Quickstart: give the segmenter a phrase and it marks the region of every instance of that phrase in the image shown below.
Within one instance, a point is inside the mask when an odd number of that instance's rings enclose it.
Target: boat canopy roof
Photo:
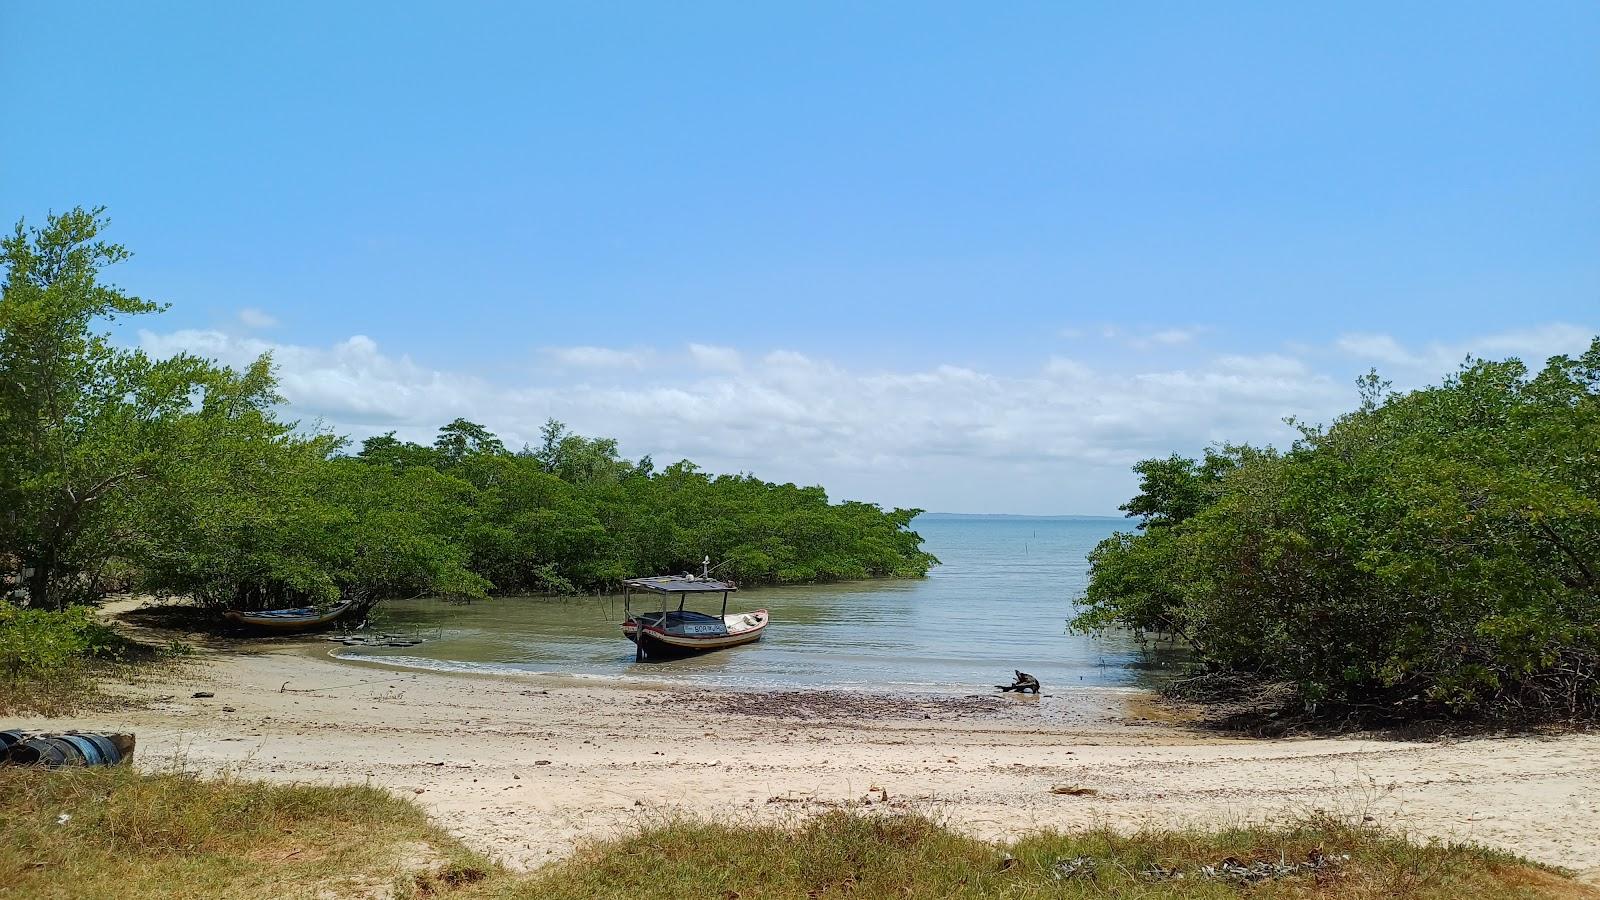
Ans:
[[[736,591],[737,587],[733,584],[712,579],[688,575],[668,575],[624,580],[624,585],[630,588],[664,594],[724,592]]]

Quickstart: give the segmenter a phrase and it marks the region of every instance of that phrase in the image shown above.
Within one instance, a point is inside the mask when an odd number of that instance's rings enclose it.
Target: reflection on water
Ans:
[[[572,674],[742,686],[972,690],[1010,679],[1012,668],[1030,672],[1051,686],[1149,686],[1177,660],[1172,649],[1143,651],[1131,637],[1070,635],[1064,624],[1085,584],[1089,549],[1124,523],[1120,519],[921,516],[913,524],[943,563],[924,579],[750,589],[730,596],[729,611],[770,608],[773,622],[759,643],[681,660],[639,663],[618,627],[623,618],[621,596],[552,598],[506,597],[465,606],[424,599],[383,604],[375,615],[375,627],[428,637],[425,643],[409,648],[341,648],[339,656],[439,668]],[[717,612],[720,594],[703,598],[701,608]]]

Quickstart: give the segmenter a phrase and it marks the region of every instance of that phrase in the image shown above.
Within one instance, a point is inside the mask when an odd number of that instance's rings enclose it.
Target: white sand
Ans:
[[[896,698],[850,702],[835,695],[741,695],[730,710],[720,695],[679,689],[644,689],[562,680],[421,673],[330,660],[321,644],[251,652],[212,651],[180,674],[133,690],[144,702],[116,712],[14,723],[28,728],[134,730],[138,737],[137,766],[148,771],[172,764],[284,781],[372,782],[413,797],[466,842],[517,866],[533,866],[565,853],[584,838],[609,835],[676,807],[719,818],[795,816],[888,793],[889,806],[920,810],[982,837],[1012,836],[1033,829],[1106,823],[1121,828],[1251,820],[1321,810],[1373,819],[1417,837],[1475,841],[1576,870],[1600,884],[1600,735],[1420,743],[1349,739],[1227,740],[1139,717],[1138,696],[1086,692],[1034,700],[1010,697],[926,702]],[[1057,783],[1093,788],[1095,796],[1052,795]],[[213,699],[191,699],[196,690],[214,691]]]

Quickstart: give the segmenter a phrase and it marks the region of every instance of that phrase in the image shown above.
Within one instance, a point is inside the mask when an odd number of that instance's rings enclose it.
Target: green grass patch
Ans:
[[[1039,833],[1013,843],[997,844],[966,837],[921,816],[832,813],[794,825],[666,819],[622,838],[588,844],[570,858],[529,874],[513,874],[477,856],[431,824],[415,804],[375,788],[269,784],[232,778],[204,780],[181,774],[142,775],[122,768],[56,771],[0,769],[0,821],[7,823],[0,847],[0,882],[16,896],[94,898],[450,897],[471,900],[614,898],[630,900],[825,898],[1369,898],[1600,898],[1599,892],[1506,854],[1461,845],[1415,845],[1378,830],[1320,818],[1285,827],[1157,831],[1122,836],[1106,830]],[[1314,869],[1255,882],[1204,871],[1231,859],[1239,864],[1303,862],[1320,854],[1330,861]]]
[[[1162,831],[1123,835],[1105,830],[1037,834],[1012,844],[998,845],[963,836],[917,816],[862,816],[839,812],[813,819],[799,827],[672,822],[617,841],[597,844],[524,880],[499,884],[493,896],[511,898],[727,898],[1083,898],[1461,898],[1488,899],[1599,895],[1556,874],[1506,855],[1471,846],[1415,845],[1380,831],[1316,819],[1289,827]],[[1316,852],[1332,859],[1318,870],[1250,883],[1238,878],[1203,874],[1231,858],[1241,864],[1304,862]]]

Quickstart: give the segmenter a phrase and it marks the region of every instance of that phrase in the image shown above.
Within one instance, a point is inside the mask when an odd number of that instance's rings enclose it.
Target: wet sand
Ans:
[[[1431,743],[1354,739],[1231,740],[1185,728],[1137,692],[1077,691],[1044,696],[900,697],[827,692],[719,693],[676,687],[652,688],[543,677],[450,675],[331,660],[324,643],[310,642],[260,650],[210,649],[176,672],[129,689],[128,707],[71,718],[21,720],[23,728],[132,730],[138,734],[137,766],[148,771],[173,766],[285,781],[372,782],[413,798],[464,841],[517,867],[535,866],[569,852],[580,840],[611,835],[679,809],[724,820],[787,819],[837,807],[916,809],[976,835],[997,839],[1040,828],[1105,824],[1124,829],[1261,820],[1320,810],[1386,824],[1416,837],[1475,841],[1583,872],[1586,881],[1600,882],[1600,736],[1524,737]],[[1058,784],[1088,788],[1090,795],[1052,794]]]

